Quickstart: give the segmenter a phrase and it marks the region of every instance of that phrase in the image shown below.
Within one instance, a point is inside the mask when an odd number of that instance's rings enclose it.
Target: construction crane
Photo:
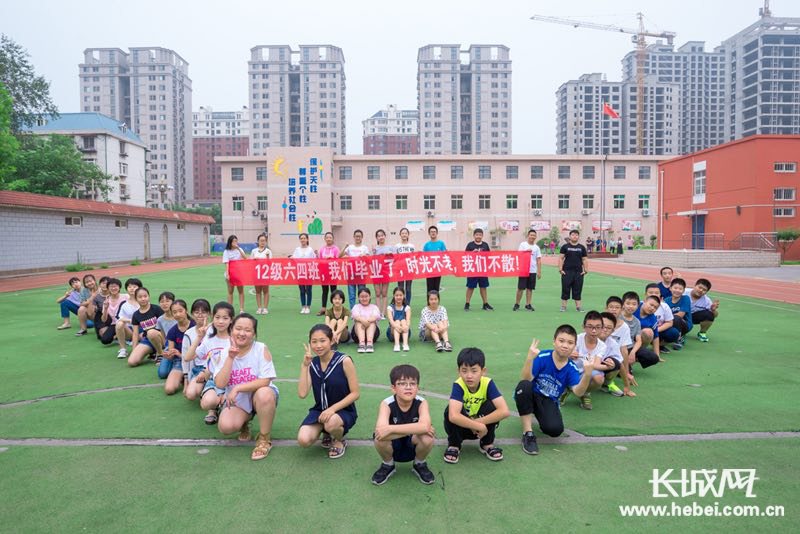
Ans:
[[[637,93],[637,104],[636,108],[637,118],[636,128],[637,154],[644,154],[644,124],[645,106],[644,87],[646,52],[646,37],[664,38],[672,46],[676,33],[667,31],[659,32],[651,32],[644,29],[643,14],[637,12],[638,29],[633,29],[610,25],[579,21],[556,17],[536,15],[532,16],[530,20],[567,25],[579,28],[586,28],[630,34],[634,35],[631,39],[636,45],[637,67],[636,71]]]

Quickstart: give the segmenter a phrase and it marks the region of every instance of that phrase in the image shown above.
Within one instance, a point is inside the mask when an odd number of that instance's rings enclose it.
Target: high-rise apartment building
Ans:
[[[423,46],[418,52],[417,96],[420,125],[420,153],[425,154],[508,154],[511,150],[511,62],[508,47],[500,45],[472,45],[466,50],[461,50],[460,45],[444,44]]]
[[[188,63],[174,51],[158,47],[135,47],[126,52],[118,48],[92,48],[84,50],[84,61],[79,66],[80,94],[80,109],[85,112],[99,112],[124,123],[137,133],[148,148],[151,161],[147,195],[148,204],[160,207],[173,202],[182,203],[193,198],[191,123],[192,88],[188,72]]]
[[[251,151],[253,155],[262,155],[267,147],[294,146],[322,146],[332,148],[334,153],[343,155],[346,151],[346,120],[344,55],[340,48],[329,45],[300,45],[297,52],[287,45],[271,45],[252,47],[248,70],[248,89],[251,114]]]
[[[210,107],[200,107],[192,116],[193,169],[194,187],[194,204],[220,203],[221,197],[221,180],[220,165],[213,159],[217,156],[249,156],[250,113],[248,107],[235,111],[215,111]]]
[[[417,110],[399,110],[396,105],[390,105],[385,109],[380,110],[362,122],[363,128],[363,154],[368,155],[405,154],[419,154],[419,114]]]

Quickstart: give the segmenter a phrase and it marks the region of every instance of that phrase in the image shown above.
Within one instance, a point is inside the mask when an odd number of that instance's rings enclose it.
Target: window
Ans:
[[[541,165],[533,165],[530,167],[531,179],[543,179],[543,166]]]
[[[638,200],[638,208],[641,209],[649,209],[650,207],[650,195],[639,195]]]
[[[534,209],[542,209],[543,199],[543,195],[539,194],[535,194],[531,195],[531,208]]]
[[[519,169],[520,168],[516,165],[508,165],[510,166],[506,166],[506,179],[518,179]]]
[[[86,150],[94,150],[95,146],[95,137],[91,136],[84,136],[82,137],[83,145],[83,149]]]
[[[508,194],[510,195],[506,195],[506,209],[510,210],[514,210],[518,209],[518,195],[514,194]]]
[[[613,195],[613,208],[616,209],[624,209],[625,207],[625,195],[623,194],[617,194]]]
[[[450,167],[451,171],[451,179],[463,179],[463,166],[461,165],[454,165]]]
[[[342,166],[340,167],[339,168],[339,179],[342,180],[352,180],[352,167],[350,166]]]
[[[344,211],[345,210],[351,210],[352,208],[352,196],[350,195],[341,195],[340,198],[340,210]]]
[[[82,226],[82,217],[65,217],[65,225],[70,226]]]
[[[697,171],[693,172],[694,186],[694,195],[705,195],[706,191],[706,170],[705,169]]]
[[[256,177],[257,181],[266,181],[267,179],[267,168],[265,167],[257,167],[256,170]]]
[[[115,227],[118,228],[127,228],[128,226],[128,221],[125,219],[116,219],[115,222]]]
[[[559,194],[558,197],[558,208],[561,209],[569,209],[569,205],[570,195],[568,194]]]
[[[796,172],[796,162],[774,162],[774,171],[778,173],[792,173]]]
[[[177,230],[185,230],[185,223],[178,223],[176,224]]]
[[[234,181],[243,181],[244,179],[244,169],[242,168],[232,168],[231,171],[231,179]]]
[[[795,188],[775,188],[774,191],[774,200],[781,201],[793,201],[796,197]]]
[[[565,165],[561,165],[559,166],[558,167],[558,179],[569,179],[570,177],[570,166]]]
[[[774,208],[774,217],[795,217],[795,208]]]
[[[583,166],[582,171],[582,178],[585,179],[594,179],[595,177],[595,166],[591,165],[586,165],[588,166]]]
[[[244,197],[242,196],[232,196],[233,211],[243,211],[244,209]]]
[[[266,196],[258,196],[257,199],[257,210],[261,212],[266,212],[268,208],[268,197]]]
[[[485,194],[481,195],[479,195],[479,209],[483,210],[487,210],[491,209],[491,195]]]
[[[408,196],[406,195],[397,195],[395,196],[396,204],[396,209],[399,210],[407,210],[408,208]]]
[[[395,179],[408,179],[408,166],[403,165],[401,166],[395,166]]]
[[[379,180],[380,178],[380,167],[378,166],[368,166],[367,169],[367,176],[368,180]]]
[[[369,195],[368,198],[368,210],[379,210],[380,208],[380,196],[378,195]]]
[[[459,194],[455,195],[456,194],[452,195],[451,196],[451,209],[454,210],[459,210],[463,209],[463,195]]]
[[[423,209],[428,210],[435,210],[436,206],[436,199],[435,195],[423,195]]]
[[[651,177],[651,167],[647,166],[639,166],[638,173],[639,180],[640,179],[650,179]]]
[[[584,194],[582,197],[582,203],[583,209],[588,210],[594,209],[594,195],[592,194]]]
[[[119,171],[120,176],[127,176],[128,170],[128,165],[129,164],[120,162],[119,165],[120,169],[120,173]]]
[[[485,165],[479,165],[479,179],[491,179],[491,166]]]
[[[624,166],[614,166],[613,171],[613,178],[616,179],[625,179],[626,177],[626,167]]]
[[[431,180],[435,179],[436,172],[436,167],[434,166],[423,166],[423,179],[427,180]]]

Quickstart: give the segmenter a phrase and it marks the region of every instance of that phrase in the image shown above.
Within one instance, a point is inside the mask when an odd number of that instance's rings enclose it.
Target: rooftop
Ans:
[[[55,134],[105,133],[144,147],[146,146],[140,137],[128,127],[109,116],[94,112],[82,112],[80,113],[61,113],[57,119],[50,115],[42,115],[43,124],[31,125],[30,129],[33,133],[42,134],[50,133]]]

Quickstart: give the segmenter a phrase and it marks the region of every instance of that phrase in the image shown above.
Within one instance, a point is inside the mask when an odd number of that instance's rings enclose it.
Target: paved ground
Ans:
[[[749,268],[745,267],[737,268],[724,268],[706,269],[706,271],[725,275],[731,275],[766,279],[791,282],[800,283],[800,265],[787,265],[780,267],[758,268]]]

